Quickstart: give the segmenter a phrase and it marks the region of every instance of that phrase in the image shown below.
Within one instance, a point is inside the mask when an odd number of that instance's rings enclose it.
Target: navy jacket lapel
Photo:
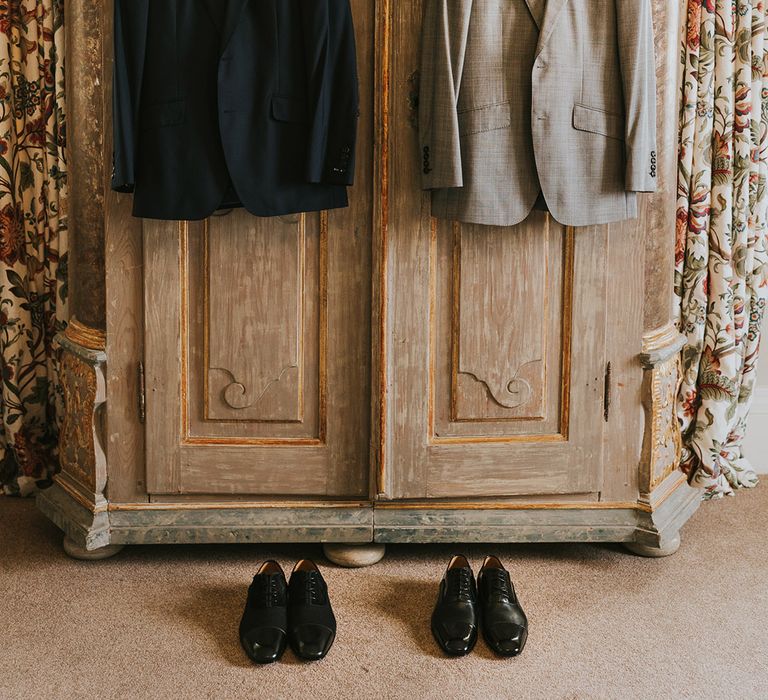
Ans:
[[[223,27],[221,33],[220,54],[224,53],[232,38],[238,22],[248,0],[229,0],[224,19]]]

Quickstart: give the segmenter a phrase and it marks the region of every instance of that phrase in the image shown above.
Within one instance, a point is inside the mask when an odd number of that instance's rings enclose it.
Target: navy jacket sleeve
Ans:
[[[310,137],[307,178],[310,183],[349,185],[353,183],[355,163],[355,150],[359,112],[359,94],[355,34],[349,0],[302,0],[302,11],[305,39],[309,93]]]
[[[111,189],[120,192],[133,192],[135,183],[135,154],[141,91],[146,45],[149,0],[115,0],[114,11],[113,115],[113,167],[111,179]]]

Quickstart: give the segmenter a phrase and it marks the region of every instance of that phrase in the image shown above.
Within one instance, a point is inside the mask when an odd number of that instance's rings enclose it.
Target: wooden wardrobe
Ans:
[[[330,558],[351,565],[376,562],[389,542],[621,541],[638,554],[665,555],[678,549],[680,527],[697,509],[701,496],[677,469],[680,445],[674,409],[682,339],[673,322],[673,293],[680,18],[678,3],[654,0],[659,94],[659,193],[641,196],[638,221],[573,230],[536,211],[523,224],[506,230],[432,220],[428,197],[420,189],[417,119],[422,1],[353,0],[362,94],[357,174],[348,210],[262,220],[236,209],[202,222],[161,222],[132,219],[130,197],[110,191],[112,2],[67,0],[67,36],[72,321],[59,339],[66,408],[61,431],[61,472],[38,500],[40,509],[64,531],[66,551],[82,559],[109,556],[126,544],[322,541]]]

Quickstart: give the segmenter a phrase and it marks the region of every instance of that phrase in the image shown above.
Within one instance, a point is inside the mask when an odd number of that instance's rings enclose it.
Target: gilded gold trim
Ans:
[[[648,353],[659,352],[675,346],[680,336],[680,333],[675,322],[670,322],[665,326],[655,330],[643,336],[643,353]]]
[[[493,443],[497,444],[518,443],[563,443],[568,441],[567,437],[558,433],[556,434],[546,434],[540,435],[530,434],[526,434],[507,436],[470,436],[464,437],[460,436],[448,437],[432,437],[429,444],[434,446],[464,444],[486,444]]]
[[[649,476],[648,493],[652,493],[659,485],[679,468],[682,454],[682,439],[676,414],[676,402],[680,384],[682,380],[681,360],[679,355],[652,370],[651,460]]]
[[[99,489],[98,469],[95,437],[94,432],[94,417],[97,404],[98,385],[97,370],[73,352],[66,352],[61,362],[60,374],[64,403],[64,409],[60,434],[60,460],[61,470],[71,479],[95,494]]]
[[[379,198],[374,197],[374,201],[379,200],[377,226],[379,237],[380,264],[378,284],[379,288],[378,391],[379,407],[376,454],[377,458],[376,491],[383,494],[386,490],[387,474],[387,416],[388,394],[387,369],[388,289],[389,247],[388,227],[389,223],[389,170],[391,94],[391,80],[393,4],[391,0],[380,0],[377,4],[379,11],[377,18],[377,38],[380,42],[381,51],[377,52],[379,89],[375,91],[379,117],[375,142],[376,162],[379,169]]]
[[[570,432],[572,359],[572,349],[573,319],[574,307],[573,303],[575,283],[575,253],[576,233],[574,227],[567,227],[566,232],[564,268],[565,282],[563,288],[563,323],[562,336],[563,340],[562,357],[562,376],[566,379],[562,383],[561,406],[561,423],[560,430],[565,440],[569,440]]]
[[[102,351],[106,351],[106,333],[98,329],[89,327],[72,317],[64,331],[64,335],[74,343],[91,350]]]
[[[405,503],[389,502],[385,503],[377,502],[375,507],[386,510],[497,510],[600,510],[633,509],[644,510],[648,507],[637,502],[597,503],[592,502],[574,503],[470,503],[445,502],[411,502]]]
[[[673,483],[667,491],[659,498],[654,500],[650,503],[646,503],[641,501],[641,505],[645,506],[650,513],[657,509],[674,493],[683,485],[688,483],[688,479],[686,475],[681,472],[680,476],[677,481]],[[670,474],[674,473],[674,469]]]
[[[187,344],[188,323],[187,312],[189,301],[188,243],[189,235],[189,222],[185,221],[179,223],[179,234],[180,238],[179,247],[180,285],[180,339],[181,379],[180,386],[181,394],[180,398],[181,428],[180,437],[184,440],[190,433],[190,419],[188,411],[189,390],[188,385],[188,349]],[[178,485],[180,481],[180,474],[174,469],[173,483]]]
[[[522,504],[488,503],[422,502],[341,502],[337,503],[317,502],[236,502],[222,503],[218,502],[200,503],[109,503],[108,511],[173,511],[196,510],[237,510],[260,509],[344,509],[423,510],[499,511],[504,510],[638,510],[648,512],[654,511],[650,505],[638,502],[592,503],[534,503]],[[672,494],[675,489],[671,489],[665,498]]]
[[[297,509],[369,509],[373,507],[371,502],[339,502],[309,501],[287,502],[240,502],[234,501],[227,503],[218,502],[152,503],[110,503],[108,507],[109,512],[130,511],[161,511],[212,510]]]
[[[430,283],[429,292],[429,355],[428,378],[428,395],[427,418],[428,434],[431,441],[435,434],[436,377],[437,376],[436,363],[437,353],[436,349],[437,331],[437,272],[438,220],[431,216],[430,223]],[[452,386],[452,395],[454,390]]]
[[[88,498],[68,482],[65,475],[59,474],[55,474],[52,480],[74,500],[93,514],[96,514],[107,511],[108,505],[106,501],[98,504]]]
[[[685,336],[680,333],[675,322],[673,321],[663,327],[643,336],[643,350],[640,356],[641,363],[646,370],[654,369],[669,361],[679,354],[686,342]]]
[[[320,447],[325,446],[324,440],[313,438],[257,438],[235,437],[213,437],[197,436],[195,437],[186,437],[180,441],[180,445],[211,446],[217,445],[232,446],[247,446]]]

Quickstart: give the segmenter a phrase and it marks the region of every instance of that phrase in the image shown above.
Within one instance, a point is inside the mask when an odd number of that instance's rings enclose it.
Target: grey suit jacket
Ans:
[[[656,95],[654,45],[650,0],[425,0],[420,106],[421,162],[424,188],[432,190],[433,215],[441,218],[481,224],[510,226],[527,218],[541,193],[554,219],[568,226],[586,226],[633,218],[637,215],[636,193],[656,191]]]

